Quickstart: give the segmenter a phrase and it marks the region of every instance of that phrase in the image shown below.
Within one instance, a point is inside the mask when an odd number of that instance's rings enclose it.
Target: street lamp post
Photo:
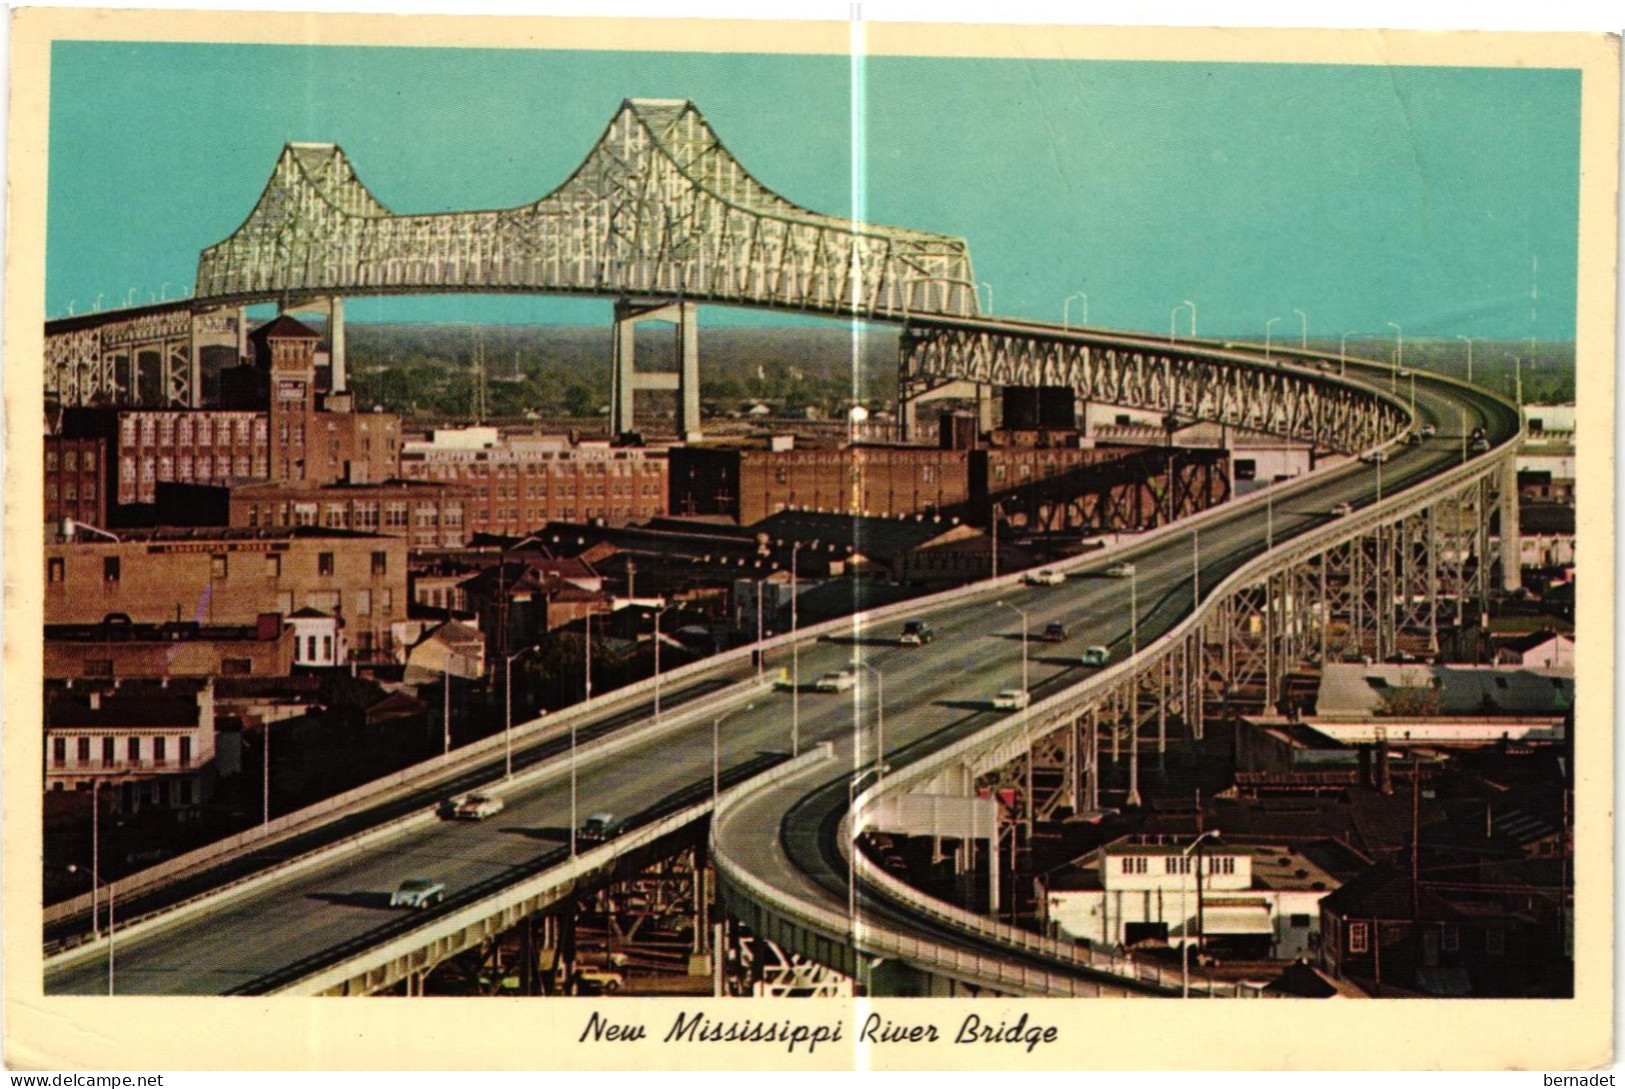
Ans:
[[[800,691],[799,664],[798,603],[798,555],[802,542],[798,541],[793,543],[791,551],[791,599],[792,693],[792,757],[799,756],[799,695]]]
[[[1266,362],[1270,362],[1272,351],[1272,325],[1281,319],[1277,317],[1270,317],[1266,323]]]
[[[655,611],[654,617],[654,713],[656,722],[660,723],[662,714],[661,692],[662,682],[660,661],[661,643],[661,631],[660,620],[662,615],[674,606],[667,605]]]
[[[1184,308],[1185,304],[1181,303],[1172,308],[1170,314],[1170,343],[1177,343],[1177,316]]]
[[[1218,830],[1208,830],[1197,837],[1180,855],[1187,862],[1181,866],[1183,879],[1181,885],[1182,975],[1182,998],[1189,998],[1189,950],[1190,946],[1188,890],[1191,883],[1191,867],[1188,861],[1192,852],[1203,840],[1220,834]],[[1195,866],[1200,867],[1201,857],[1199,853],[1195,860]]]
[[[1191,315],[1189,328],[1191,337],[1195,338],[1197,334],[1197,306],[1192,300],[1182,300],[1183,305],[1190,308]]]
[[[883,675],[880,669],[863,661],[857,661],[857,665],[874,676],[876,681],[876,750],[875,759],[877,767],[877,779],[883,779],[885,768],[884,699]]]
[[[1390,393],[1397,392],[1397,381],[1398,371],[1403,368],[1403,334],[1402,327],[1397,323],[1390,321],[1385,323],[1396,330],[1396,354],[1394,363],[1391,369],[1391,378]]]
[[[1293,308],[1293,312],[1300,317],[1300,350],[1307,350],[1307,316],[1305,312],[1297,308]]]
[[[107,894],[108,916],[107,940],[108,944],[107,967],[107,993],[111,998],[115,993],[115,891],[113,882],[109,880],[106,884]],[[97,913],[96,895],[101,883],[93,849],[93,859],[91,875],[92,885],[92,923],[94,936],[100,938],[100,931]],[[75,864],[68,864],[67,871],[71,873],[81,872]],[[96,789],[93,784],[93,795]]]
[[[1063,304],[1063,329],[1068,329],[1070,325],[1070,308],[1073,300],[1082,299],[1083,309],[1082,324],[1086,326],[1089,322],[1088,311],[1088,296],[1086,292],[1079,291],[1068,297]]]
[[[505,779],[512,779],[513,770],[512,733],[513,718],[512,699],[512,665],[515,660],[537,649],[534,644],[523,648],[506,657],[505,664]]]
[[[1028,613],[1024,610],[1000,599],[995,604],[1010,609],[1020,615],[1022,620],[1022,690],[1024,695],[1029,694],[1029,620]]]
[[[1470,385],[1473,380],[1473,348],[1474,338],[1464,335],[1458,334],[1456,338],[1467,342],[1467,365],[1466,380]]]

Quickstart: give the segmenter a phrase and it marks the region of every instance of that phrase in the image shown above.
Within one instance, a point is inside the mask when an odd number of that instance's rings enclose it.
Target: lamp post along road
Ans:
[[[1029,681],[1029,620],[1027,611],[1000,599],[996,604],[1009,609],[1020,615],[1022,622],[1022,689],[1024,696],[1030,692]]]
[[[1189,888],[1192,883],[1190,855],[1204,839],[1219,836],[1218,830],[1208,830],[1197,837],[1182,853],[1181,911],[1182,961],[1182,998],[1189,998],[1189,953],[1191,937],[1189,905],[1187,897]],[[1193,864],[1200,868],[1201,857],[1198,853]]]
[[[505,658],[505,779],[511,779],[513,774],[512,731],[513,721],[512,690],[512,666],[515,660],[539,648],[534,645],[522,648]]]
[[[1300,350],[1306,351],[1307,347],[1307,316],[1305,312],[1297,308],[1293,308],[1293,312],[1300,317]]]
[[[876,745],[875,762],[877,766],[877,779],[883,779],[886,768],[885,761],[884,710],[884,694],[883,675],[880,669],[860,660],[857,665],[874,676],[876,681]]]
[[[1272,325],[1281,319],[1277,317],[1270,317],[1266,323],[1266,362],[1270,361],[1272,356]]]
[[[1197,335],[1197,306],[1192,300],[1182,300],[1183,305],[1189,307],[1191,313],[1189,329],[1190,336],[1194,339]]]
[[[1386,324],[1396,330],[1396,354],[1391,370],[1390,393],[1397,393],[1397,383],[1398,371],[1403,368],[1403,332],[1401,326],[1397,323],[1390,321]]]

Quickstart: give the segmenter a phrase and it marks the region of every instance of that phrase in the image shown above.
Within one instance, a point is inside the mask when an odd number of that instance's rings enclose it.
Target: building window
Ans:
[[[1164,859],[1164,873],[1169,874],[1190,874],[1190,856],[1181,855],[1179,856],[1169,856]]]
[[[1289,924],[1292,928],[1299,929],[1308,929],[1311,925],[1311,919],[1309,914],[1292,914],[1289,918]]]
[[[181,737],[179,740],[179,763],[181,767],[189,767],[192,760],[192,737]]]
[[[1217,856],[1208,858],[1208,874],[1235,874],[1235,857]]]
[[[210,560],[211,578],[215,580],[223,580],[227,578],[228,572],[228,559],[226,554],[212,554]]]
[[[77,739],[76,748],[76,759],[78,764],[82,766],[88,765],[91,759],[91,739],[87,737],[82,737]]]
[[[120,578],[120,558],[116,556],[104,557],[103,568],[104,582],[118,582]]]
[[[356,591],[354,602],[356,616],[370,616],[372,607],[372,594],[370,590],[364,589]]]
[[[48,582],[59,585],[65,581],[65,560],[61,557],[50,557],[48,561]]]
[[[371,553],[371,574],[374,576],[382,576],[387,575],[387,552],[379,551],[375,551]]]
[[[66,766],[67,760],[66,738],[59,737],[52,740],[52,762],[55,767],[62,768]]]
[[[141,741],[139,737],[133,736],[127,739],[127,759],[132,765],[139,764],[141,757]]]
[[[1148,874],[1148,859],[1144,857],[1124,857],[1122,861],[1122,874]]]
[[[318,554],[317,560],[318,574],[322,576],[332,576],[334,573],[334,553],[330,552],[322,552]]]
[[[252,673],[252,659],[240,657],[229,657],[222,660],[222,675],[247,675]]]
[[[155,765],[160,766],[164,766],[167,761],[167,738],[161,736],[154,739],[153,752]]]
[[[1351,954],[1363,954],[1369,952],[1369,924],[1362,922],[1349,923],[1349,934],[1348,949]]]
[[[112,768],[116,762],[116,740],[111,737],[103,737],[101,751],[101,763],[104,768]]]
[[[280,554],[267,554],[265,558],[265,573],[269,578],[276,579],[280,579],[282,572],[282,558]]]
[[[334,660],[333,644],[333,637],[325,634],[322,638],[322,660],[326,662],[330,662]]]
[[[317,654],[317,637],[313,635],[307,637],[307,643],[306,658],[307,662],[315,662]]]

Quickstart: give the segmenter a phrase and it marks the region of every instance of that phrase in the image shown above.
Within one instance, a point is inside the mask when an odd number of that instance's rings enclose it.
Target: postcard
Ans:
[[[6,1061],[28,1069],[1575,1069],[1609,1062],[1612,991],[1612,425],[1619,42],[1599,35],[627,19],[410,17],[25,9],[14,15],[7,282]]]

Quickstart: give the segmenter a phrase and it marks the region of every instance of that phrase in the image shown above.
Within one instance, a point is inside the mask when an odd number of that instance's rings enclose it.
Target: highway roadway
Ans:
[[[554,779],[508,796],[508,810],[485,823],[437,823],[337,861],[146,938],[117,944],[115,990],[133,994],[222,994],[256,989],[269,979],[285,979],[334,951],[392,937],[409,925],[386,901],[402,878],[424,875],[445,882],[452,897],[530,875],[566,853],[570,807],[568,779]],[[1029,641],[1030,686],[1039,698],[1090,672],[1076,658],[1085,644],[1108,644],[1114,663],[1128,654],[1131,585],[1137,593],[1140,643],[1149,643],[1191,609],[1193,548],[1187,534],[1160,545],[1129,547],[1073,573],[1063,585],[991,591],[927,613],[937,630],[936,642],[923,647],[897,646],[894,630],[869,631],[801,647],[800,674],[807,686],[822,672],[859,660],[883,676],[886,760],[895,766],[996,720],[985,704],[995,690],[1022,686],[1022,618],[998,599],[1025,610],[1033,637],[1052,619],[1068,622],[1072,637],[1062,644]],[[838,757],[807,785],[821,804],[753,807],[749,826],[734,821],[725,833],[746,839],[765,879],[846,910],[846,874],[827,848],[786,852],[783,844],[828,839],[831,807],[843,806],[856,741],[864,764],[873,760],[878,723],[876,675],[860,668],[858,686],[845,693],[800,692],[800,743],[834,740]],[[576,817],[601,809],[635,815],[666,795],[711,780],[712,720],[707,717],[688,728],[580,772]],[[1440,423],[1439,435],[1417,447],[1397,447],[1381,472],[1387,494],[1461,460],[1455,391],[1423,380],[1417,383],[1418,411]],[[789,750],[792,693],[778,691],[728,715],[719,730],[721,767],[737,768]],[[1362,505],[1376,495],[1377,467],[1355,463],[1326,472],[1321,485],[1273,505],[1276,540],[1331,520],[1334,503]],[[1263,548],[1266,516],[1263,508],[1233,512],[1201,530],[1201,584],[1210,587]],[[46,974],[47,994],[107,993],[106,960],[92,959]],[[1472,395],[1470,426],[1502,419],[1488,399]],[[1136,579],[1103,577],[1101,568],[1124,557],[1137,565]],[[768,663],[775,668],[791,660],[787,649]]]
[[[1325,472],[1319,485],[1264,507],[1234,513],[1200,530],[1201,587],[1211,587],[1264,549],[1271,532],[1277,542],[1337,518],[1331,508],[1345,502],[1361,508],[1382,495],[1390,496],[1463,461],[1464,428],[1486,427],[1493,441],[1510,437],[1517,425],[1510,412],[1489,398],[1428,380],[1419,374],[1416,389],[1417,423],[1434,422],[1439,433],[1415,446],[1393,446],[1382,466],[1355,461]],[[1019,617],[987,596],[942,615],[938,645],[929,648],[880,651],[867,659],[886,673],[886,764],[894,770],[990,725],[997,717],[975,705],[997,687],[1019,687]],[[1190,535],[1177,535],[1161,544],[1113,552],[1136,565],[1136,584],[1093,574],[1108,561],[1092,565],[1060,587],[1008,591],[998,597],[1026,611],[1034,635],[1051,619],[1068,622],[1073,636],[1065,644],[1029,643],[1034,700],[1050,695],[1078,670],[1075,654],[1084,643],[1108,643],[1115,662],[1126,656],[1134,627],[1142,647],[1175,626],[1193,608],[1193,550]],[[748,860],[752,875],[806,903],[845,914],[854,896],[836,837],[855,769],[873,765],[873,743],[855,735],[838,743],[834,765],[811,769],[733,807],[717,829],[718,842],[729,855]],[[1001,955],[1008,962],[1028,962],[1059,975],[1086,976],[1074,965],[1013,950],[1000,951],[987,940],[923,922],[860,888],[856,895],[859,945],[865,928],[936,938],[969,953]],[[1137,624],[1130,625],[1131,593],[1138,599]]]

